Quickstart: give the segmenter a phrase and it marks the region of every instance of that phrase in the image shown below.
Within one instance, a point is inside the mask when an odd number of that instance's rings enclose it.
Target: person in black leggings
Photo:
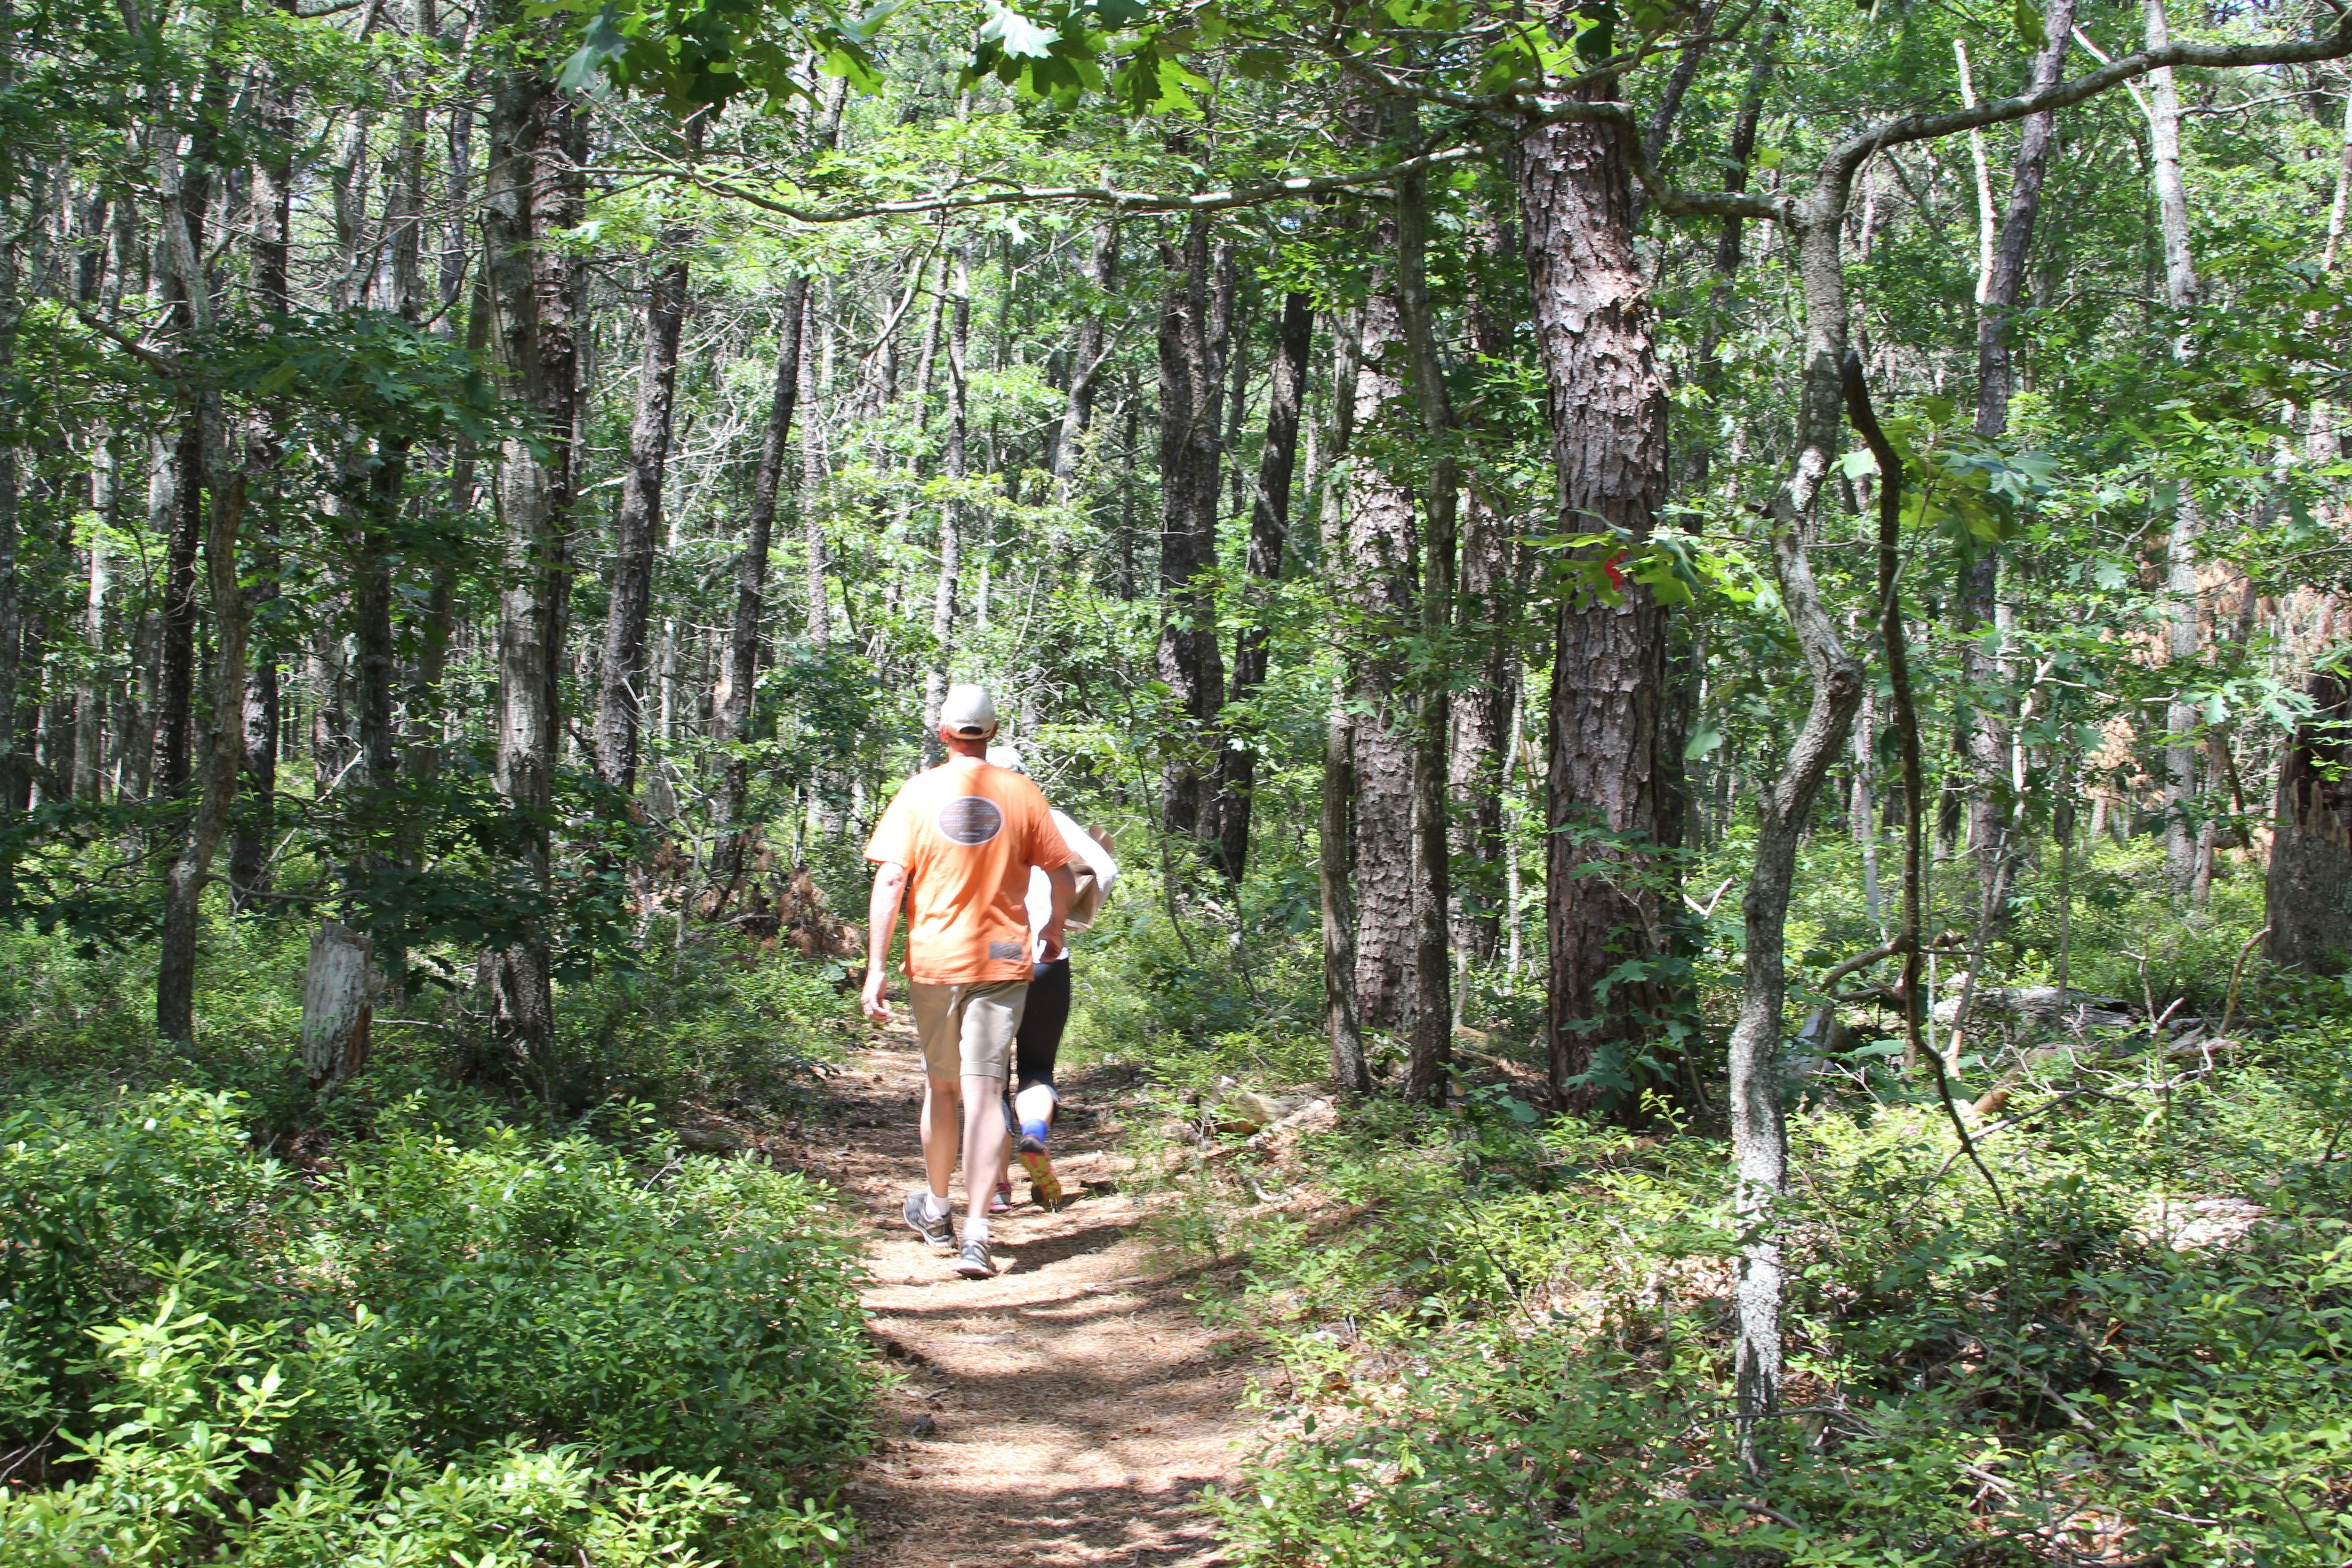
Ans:
[[[1058,1103],[1055,1081],[1056,1058],[1072,1007],[1071,956],[1066,947],[1048,957],[1042,942],[1033,957],[1033,974],[1016,1043],[1006,1118],[1013,1138],[998,1188],[996,1207],[1010,1206],[1009,1172],[1012,1156],[1019,1156],[1031,1179],[1033,1197],[1043,1206],[1055,1207],[1061,1202],[1062,1189],[1047,1157],[1047,1142]],[[1108,841],[1055,810],[1054,817],[1075,858],[1073,867],[1084,861],[1096,886],[1084,918],[1073,923],[1072,930],[1083,930],[1118,876]],[[1026,773],[1017,750],[1003,745],[991,750],[989,760],[996,765]]]

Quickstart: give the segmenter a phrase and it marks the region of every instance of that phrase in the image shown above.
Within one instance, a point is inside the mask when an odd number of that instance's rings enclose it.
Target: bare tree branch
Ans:
[[[1465,145],[1434,151],[1381,167],[1336,174],[1292,177],[1265,184],[1190,194],[1121,190],[1110,184],[1045,186],[990,183],[993,189],[937,191],[913,197],[827,207],[787,201],[748,187],[733,179],[691,166],[594,167],[584,173],[608,176],[663,175],[686,181],[702,189],[809,225],[832,225],[874,217],[950,212],[1006,205],[1069,203],[1109,207],[1127,214],[1188,213],[1230,210],[1391,182],[1400,177],[1468,161],[1484,152],[1479,146]]]

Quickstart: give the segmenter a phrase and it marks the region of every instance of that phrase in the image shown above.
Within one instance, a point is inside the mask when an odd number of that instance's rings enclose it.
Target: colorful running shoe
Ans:
[[[1048,1158],[1045,1140],[1024,1132],[1016,1144],[1016,1154],[1030,1178],[1032,1197],[1041,1207],[1050,1210],[1059,1209],[1065,1200],[1065,1191]]]

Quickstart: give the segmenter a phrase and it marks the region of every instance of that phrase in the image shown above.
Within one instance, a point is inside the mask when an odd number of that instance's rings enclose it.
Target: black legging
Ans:
[[[1053,1086],[1056,1058],[1072,1005],[1071,962],[1066,958],[1035,964],[1016,1039],[1015,1091],[1038,1084]]]

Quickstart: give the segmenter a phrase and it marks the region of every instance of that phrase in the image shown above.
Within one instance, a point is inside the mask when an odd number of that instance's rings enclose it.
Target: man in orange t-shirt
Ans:
[[[878,865],[869,903],[869,960],[862,1006],[869,1020],[888,1022],[886,961],[903,899],[909,901],[907,958],[911,1009],[925,1057],[927,1084],[919,1125],[929,1185],[908,1194],[904,1211],[908,1225],[942,1250],[955,1246],[947,1200],[957,1153],[955,1122],[947,1110],[960,1102],[968,1212],[957,1271],[971,1279],[992,1276],[988,1205],[1008,1136],[1000,1105],[1033,969],[1033,937],[1058,955],[1075,882],[1066,843],[1040,791],[1024,774],[988,764],[983,754],[998,726],[992,702],[983,687],[960,684],[950,689],[940,712],[938,733],[950,756],[901,786],[870,838],[866,857]],[[1045,869],[1053,887],[1051,919],[1044,931],[1031,932],[1024,902],[1032,867]]]

